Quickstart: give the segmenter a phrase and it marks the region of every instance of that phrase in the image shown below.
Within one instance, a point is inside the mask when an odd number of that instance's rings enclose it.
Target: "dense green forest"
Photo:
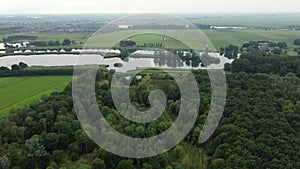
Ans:
[[[226,105],[223,117],[216,131],[210,139],[204,144],[198,144],[198,138],[208,112],[210,104],[210,87],[209,78],[205,70],[194,70],[193,73],[198,83],[201,100],[198,119],[193,129],[183,142],[170,151],[155,157],[142,159],[128,159],[111,154],[98,147],[85,133],[76,117],[73,107],[71,84],[61,93],[53,93],[49,96],[44,96],[41,101],[36,102],[22,109],[12,110],[9,116],[0,119],[0,169],[43,168],[53,169],[60,168],[124,169],[197,169],[201,168],[216,169],[225,168],[248,169],[265,168],[280,169],[284,168],[293,169],[300,168],[300,90],[299,67],[300,57],[276,56],[257,51],[245,53],[230,65],[226,65],[226,73],[228,88]],[[138,124],[125,119],[117,112],[111,99],[110,86],[112,76],[114,72],[101,68],[98,72],[96,87],[97,99],[101,111],[107,120],[116,130],[133,137],[149,137],[165,131],[176,118],[180,107],[180,94],[177,84],[169,75],[160,71],[151,70],[152,73],[141,73],[142,79],[135,79],[131,82],[130,93],[131,100],[136,108],[140,110],[145,110],[149,107],[148,94],[157,87],[166,93],[168,101],[167,108],[160,118],[149,124]],[[187,151],[187,147],[191,149],[196,151]],[[201,156],[206,158],[195,158]]]
[[[300,56],[278,55],[272,55],[268,53],[261,51],[257,50],[253,50],[253,51],[243,53],[240,57],[240,59],[236,59],[232,64],[226,64],[225,66],[225,70],[233,72],[239,72],[254,73],[258,73],[277,74],[281,76],[284,76],[289,73],[293,73],[297,76],[300,77]]]

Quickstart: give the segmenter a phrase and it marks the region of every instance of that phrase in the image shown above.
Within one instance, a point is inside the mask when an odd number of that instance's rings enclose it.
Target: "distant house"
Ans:
[[[248,43],[243,44],[242,48],[241,49],[242,51],[246,51],[252,49],[256,49],[262,51],[268,52],[270,53],[279,55],[282,54],[283,50],[287,48],[287,46],[286,42],[281,42],[275,43],[277,42],[261,41],[251,41]]]
[[[76,40],[71,42],[73,43],[71,44],[75,45],[82,44],[82,42]]]
[[[227,26],[210,26],[210,29],[235,29],[240,30],[247,29],[247,27],[241,27]]]
[[[117,26],[121,29],[128,29],[132,27],[134,25],[119,25]]]
[[[258,48],[259,50],[264,51],[271,51],[270,44],[268,43],[259,43]]]

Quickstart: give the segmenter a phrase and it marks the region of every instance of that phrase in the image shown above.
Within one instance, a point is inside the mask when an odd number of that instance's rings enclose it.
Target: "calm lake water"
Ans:
[[[64,55],[54,54],[32,55],[19,55],[0,57],[0,66],[9,67],[14,64],[18,64],[19,62],[23,62],[31,66],[56,66],[79,65],[84,65],[95,64],[108,65],[110,69],[114,69],[119,72],[124,72],[137,69],[138,68],[168,68],[191,69],[223,69],[225,63],[230,63],[234,60],[225,58],[226,57],[221,56],[217,53],[210,53],[211,56],[217,57],[221,60],[220,64],[213,64],[206,68],[200,66],[196,67],[191,66],[186,63],[182,62],[179,64],[159,64],[158,61],[153,58],[133,58],[129,57],[125,62],[119,58],[103,58],[102,56],[93,54],[77,55],[70,54]],[[120,63],[124,66],[120,67],[115,67],[114,64],[116,63]],[[78,63],[78,58],[81,57],[81,63]]]

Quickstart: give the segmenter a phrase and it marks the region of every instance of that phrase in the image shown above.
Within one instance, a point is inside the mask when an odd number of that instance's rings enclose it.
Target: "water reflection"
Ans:
[[[84,58],[82,63],[80,63],[81,65],[98,64],[107,65],[109,69],[114,69],[119,72],[125,72],[133,70],[140,68],[159,68],[168,69],[172,68],[185,69],[223,69],[225,63],[231,63],[234,59],[228,59],[222,56],[217,53],[209,53],[210,59],[214,61],[217,59],[219,63],[213,62],[207,62],[211,63],[205,67],[198,57],[193,59],[189,59],[189,56],[183,59],[171,53],[156,53],[156,57],[150,56],[148,51],[147,57],[143,58],[141,56],[137,57],[136,55],[129,57],[122,61],[120,58],[105,58],[97,54],[88,54],[82,55],[66,54],[62,55],[56,54],[28,55],[20,55],[0,57],[0,67],[2,66],[9,67],[14,64],[18,64],[20,62],[24,62],[31,66],[57,66],[78,65],[77,61],[80,56]],[[115,63],[120,63],[123,67],[115,67]],[[200,53],[201,56],[205,56],[207,54]],[[100,59],[101,63],[95,62]]]
[[[155,65],[161,67],[166,66],[172,68],[176,68],[185,66],[184,65],[184,61],[170,52],[166,51],[167,52],[161,51],[156,51],[154,54],[154,59],[153,61]],[[194,66],[196,67],[200,66],[198,65],[199,66]],[[189,66],[191,65],[186,65]]]

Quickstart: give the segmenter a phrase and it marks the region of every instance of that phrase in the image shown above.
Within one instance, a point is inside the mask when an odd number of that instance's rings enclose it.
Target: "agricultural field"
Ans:
[[[180,50],[186,47],[183,45],[186,45],[193,49],[205,50],[207,45],[211,45],[208,38],[201,31],[195,30],[168,30],[152,29],[154,30],[148,29],[132,29],[130,30],[126,30],[115,32],[103,34],[97,34],[91,38],[86,45],[89,47],[102,48],[109,48],[113,46],[117,46],[121,40],[130,39],[136,39],[138,44],[148,43],[152,43],[156,40],[156,43],[162,42],[163,36],[167,36],[167,39],[163,41],[163,45],[165,49],[171,49]],[[179,39],[182,43],[178,42]]]
[[[164,39],[163,35],[159,34],[143,34],[145,35],[140,35],[134,36],[130,38],[132,41],[136,42],[138,46],[143,46],[145,44],[151,44],[162,43],[164,48],[167,49],[184,49],[188,47],[184,45],[184,44],[175,39],[168,37],[167,37]]]
[[[292,43],[296,37],[300,37],[300,31],[283,31],[275,30],[277,31],[259,30],[202,30],[217,50],[221,48],[232,44],[236,45],[240,47],[245,43],[252,41],[256,41],[263,40],[275,42],[286,42],[290,48],[297,47]],[[167,49],[171,49],[184,48],[183,44],[173,39],[166,40],[166,42],[162,41],[162,35],[148,34],[143,36],[139,35],[132,38],[138,45],[142,45],[144,43],[163,43]]]
[[[276,30],[274,31],[258,29],[248,30],[217,30],[205,29],[201,31],[206,35],[208,40],[204,35],[200,34],[203,39],[196,39],[200,36],[194,36],[191,34],[186,33],[186,30],[173,30],[168,32],[168,34],[177,39],[183,39],[183,41],[188,41],[192,43],[188,46],[194,46],[198,48],[204,48],[203,42],[204,43],[210,44],[209,39],[216,50],[218,50],[222,47],[227,46],[231,44],[236,45],[240,47],[245,43],[252,41],[256,41],[263,40],[275,42],[285,42],[288,44],[288,48],[294,48],[293,42],[295,38],[300,38],[300,31],[284,30]],[[118,38],[122,37],[127,38],[131,38],[131,40],[136,41],[138,45],[142,45],[145,43],[158,43],[163,42],[165,49],[182,49],[183,47],[182,43],[179,44],[177,40],[171,39],[162,42],[162,38],[164,30],[149,30],[144,32],[147,34],[141,35],[142,30],[127,30],[106,34],[96,36],[98,37],[93,37],[88,45],[94,46],[92,44],[101,40],[101,44],[104,48],[112,45],[119,40]],[[152,32],[150,34],[146,32]],[[198,47],[202,44],[203,46]]]
[[[219,30],[205,29],[201,31],[206,35],[208,39],[207,39],[201,33],[200,36],[204,38],[200,41],[209,43],[208,40],[209,39],[216,50],[229,45],[232,44],[236,45],[240,47],[245,43],[251,41],[265,40],[268,41],[278,42],[280,41],[287,42],[289,48],[294,48],[293,42],[295,38],[300,38],[300,31],[284,30],[274,30],[274,31],[258,29],[240,30]],[[120,37],[123,37],[124,39],[129,38],[137,42],[137,45],[142,45],[145,43],[163,43],[165,49],[181,49],[186,47],[174,39],[168,38],[164,42],[162,36],[165,30],[150,30],[146,31],[136,30],[126,30],[122,31],[106,34],[96,36],[98,37],[93,37],[88,45],[92,45],[93,41],[97,42],[101,40],[101,47],[117,46],[116,42],[121,40]],[[61,42],[67,38],[84,42],[88,41],[92,35],[90,34],[81,34],[27,34],[29,35],[38,37],[37,41],[43,41],[58,40]],[[186,34],[185,30],[173,30],[168,32],[168,34],[175,38],[179,39],[178,38],[192,42],[198,42],[193,44],[195,45],[199,43],[199,39],[196,39],[197,36],[193,36],[189,34]],[[15,34],[11,34],[9,35],[0,35],[0,42],[4,38]],[[147,33],[142,36],[138,34],[143,33],[141,32]],[[75,47],[82,47],[82,45],[72,46]],[[204,49],[204,46],[199,47]]]
[[[292,25],[298,25],[296,24],[300,22],[300,14],[298,13],[282,14],[284,13],[278,14],[254,14],[256,13],[251,14],[247,13],[249,14],[201,14],[197,15],[193,14],[184,14],[180,15],[180,16],[185,18],[191,22],[197,24],[209,25],[224,26],[241,26],[259,28],[265,29],[272,28],[285,28]]]
[[[8,114],[10,110],[19,108],[27,106],[31,103],[40,99],[42,95],[47,95],[53,92],[58,91],[62,91],[68,84],[71,80],[71,76],[42,76],[38,77],[18,77],[0,78],[0,117]]]
[[[275,42],[285,42],[287,43],[289,48],[291,48],[295,47],[293,44],[294,39],[299,38],[300,38],[300,31],[296,31],[280,30],[273,31],[256,29],[254,30],[203,30],[203,31],[211,41],[215,47],[216,49],[233,44],[241,47],[241,45],[247,42],[252,41],[256,41],[263,40]]]

